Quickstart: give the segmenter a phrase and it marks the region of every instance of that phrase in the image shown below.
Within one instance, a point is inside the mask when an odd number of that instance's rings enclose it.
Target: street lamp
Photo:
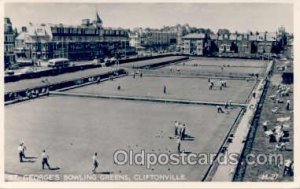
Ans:
[[[125,59],[127,58],[126,53],[126,45],[127,47],[126,39],[122,42],[124,42],[124,49],[125,49],[124,53]]]
[[[119,59],[121,59],[117,56],[115,56],[116,58],[115,59],[115,63],[117,66],[117,71],[119,68]]]

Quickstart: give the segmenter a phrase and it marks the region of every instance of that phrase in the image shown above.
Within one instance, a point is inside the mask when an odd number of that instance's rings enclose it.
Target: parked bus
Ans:
[[[57,59],[52,59],[48,61],[48,67],[59,68],[69,67],[70,66],[70,62],[69,59],[65,58],[55,58]]]

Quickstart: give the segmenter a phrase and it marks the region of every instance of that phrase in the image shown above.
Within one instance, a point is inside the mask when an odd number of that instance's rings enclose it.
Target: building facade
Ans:
[[[293,43],[294,39],[292,38],[293,39],[289,39],[287,43],[287,45],[284,52],[285,56],[290,59],[294,59],[294,49],[293,45],[294,47]]]
[[[244,34],[240,34],[240,36],[241,40],[239,44],[241,45],[238,46],[239,50],[239,54],[241,54],[238,56],[243,57],[249,57],[251,54],[251,47],[249,39],[249,34],[247,33],[242,33]]]
[[[235,32],[235,33],[210,34],[206,36],[205,34],[199,33],[192,33],[187,35],[183,37],[184,43],[183,54],[192,55],[196,55],[228,57],[239,57],[254,58],[258,58],[262,56],[269,56],[273,53],[272,48],[277,44],[278,40],[276,33],[260,32],[262,33],[257,32],[255,33],[251,32],[245,33],[239,33]]]
[[[132,48],[130,48],[129,39],[129,30],[120,28],[104,28],[103,39],[103,44],[105,48],[111,56],[118,56],[125,57],[130,54],[132,54]]]
[[[228,34],[221,34],[223,35],[218,35],[218,42],[217,44],[219,48],[219,55],[221,55],[231,53],[230,47],[231,45],[230,35]]]
[[[258,42],[258,48],[257,52],[261,55],[266,54],[271,54],[272,52],[272,48],[275,44],[276,45],[277,40],[276,33],[272,33],[264,32],[265,33],[260,33],[257,40]]]
[[[16,51],[15,51],[17,60],[24,59],[30,59],[34,61],[41,60],[47,60],[53,58],[57,58],[61,57],[68,58],[71,60],[89,60],[106,56],[115,56],[116,51],[112,51],[117,47],[121,47],[123,45],[128,45],[128,34],[127,30],[121,29],[104,28],[102,25],[102,21],[97,13],[96,16],[96,20],[92,21],[88,19],[83,19],[81,25],[73,26],[61,24],[34,24],[30,23],[27,27],[23,27],[21,32],[16,39]]]
[[[163,31],[150,29],[146,29],[138,28],[130,34],[130,45],[136,48],[137,49],[152,49],[156,50],[161,49],[165,49],[171,46],[172,45],[176,46],[177,44],[177,37],[178,37],[176,32],[167,31]]]
[[[201,56],[203,55],[203,51],[206,44],[205,41],[205,34],[201,33],[191,33],[193,34],[189,34],[183,37],[183,53],[187,55],[196,55]]]
[[[15,46],[15,33],[13,29],[11,19],[6,17],[5,19],[4,17],[4,67],[7,68],[7,67],[15,62],[14,50]]]

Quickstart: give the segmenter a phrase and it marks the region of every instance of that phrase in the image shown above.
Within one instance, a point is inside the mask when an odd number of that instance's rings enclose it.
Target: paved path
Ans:
[[[244,115],[240,122],[234,135],[235,136],[233,139],[232,144],[228,146],[227,154],[241,154],[243,148],[245,143],[244,142],[247,138],[248,133],[251,126],[250,124],[255,114],[256,108],[262,94],[263,90],[256,90],[257,96],[256,98],[252,98],[249,103],[247,110]],[[212,180],[213,181],[232,181],[237,164],[229,164],[225,165],[219,165],[217,170]],[[264,86],[264,81],[260,81],[262,82],[258,85],[258,89],[259,89]]]
[[[244,143],[247,138],[248,133],[251,126],[251,124],[250,124],[253,119],[255,115],[256,110],[264,89],[266,82],[264,78],[259,84],[254,92],[256,92],[256,98],[251,98],[248,105],[247,110],[245,113],[238,126],[231,144],[229,145],[227,150],[227,154],[236,154],[241,155],[242,151],[244,147],[245,143]],[[227,164],[223,165],[219,165],[212,179],[212,181],[232,181],[233,179],[234,174],[237,167],[237,164],[231,164],[227,162]],[[272,68],[273,63],[270,63],[266,72],[267,74]]]

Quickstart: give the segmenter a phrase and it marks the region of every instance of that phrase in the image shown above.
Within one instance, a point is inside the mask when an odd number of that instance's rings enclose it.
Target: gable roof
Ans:
[[[97,11],[96,14],[96,22],[98,23],[102,23],[102,20],[99,15]]]

